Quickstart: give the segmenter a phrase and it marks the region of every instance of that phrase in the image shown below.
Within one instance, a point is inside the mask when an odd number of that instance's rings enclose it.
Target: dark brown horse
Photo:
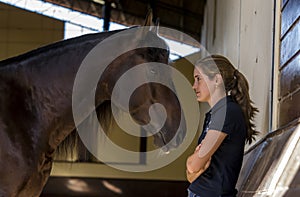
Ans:
[[[0,62],[0,196],[22,196],[26,197],[39,196],[49,176],[52,167],[53,157],[56,149],[72,131],[76,130],[72,112],[72,96],[74,81],[79,68],[86,55],[99,43],[108,37],[122,31],[114,31],[87,35],[49,45],[19,56],[8,59]],[[159,62],[167,65],[169,52],[165,43],[152,31],[143,31],[137,35],[129,43],[137,48],[126,52],[118,57],[107,66],[99,80],[95,96],[95,106],[99,115],[99,120],[103,125],[111,120],[111,98],[114,85],[120,76],[134,66],[147,62]],[[174,92],[165,86],[155,82],[151,82],[140,86],[130,97],[129,111],[134,121],[142,125],[149,124],[151,118],[148,111],[150,106],[156,103],[160,103],[165,107],[167,118],[159,132],[155,131],[155,121],[152,126],[154,137],[154,143],[159,147],[169,144],[164,148],[169,149],[177,147],[182,141],[185,134],[185,124],[182,124],[182,110]],[[148,66],[137,76],[131,78],[147,78],[153,75],[159,80],[167,81],[173,87],[171,73]],[[162,43],[164,48],[143,47],[138,48],[145,40]],[[123,103],[113,103],[122,109]],[[83,119],[89,118],[87,114]],[[78,99],[84,100],[84,96]]]

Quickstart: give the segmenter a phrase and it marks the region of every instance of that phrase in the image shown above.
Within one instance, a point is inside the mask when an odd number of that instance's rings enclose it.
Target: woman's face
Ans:
[[[193,88],[196,94],[198,102],[209,102],[211,98],[211,91],[215,88],[213,88],[215,84],[214,80],[210,80],[208,76],[204,74],[200,68],[196,67],[195,66],[194,73],[194,81]]]

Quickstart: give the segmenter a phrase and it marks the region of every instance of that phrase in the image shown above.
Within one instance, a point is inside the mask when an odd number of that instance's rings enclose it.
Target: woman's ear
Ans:
[[[223,83],[223,79],[221,75],[222,74],[216,74],[215,77],[215,82],[217,86],[221,85]]]

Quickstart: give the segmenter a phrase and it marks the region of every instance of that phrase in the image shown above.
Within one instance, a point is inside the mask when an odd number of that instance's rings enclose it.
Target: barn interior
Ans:
[[[79,29],[69,31],[75,36],[90,32],[112,31],[114,24],[125,25],[119,28],[143,25],[146,15],[151,7],[153,14],[153,23],[159,21],[160,26],[172,29],[182,33],[162,33],[162,37],[191,48],[184,49],[184,53],[172,51],[174,66],[192,83],[191,74],[194,66],[187,60],[193,62],[199,58],[199,54],[193,51],[201,43],[211,51],[226,54],[246,75],[250,82],[250,87],[255,103],[261,110],[256,120],[257,126],[261,133],[253,147],[249,148],[244,160],[245,162],[238,185],[241,191],[240,196],[248,196],[261,195],[294,197],[299,195],[300,166],[299,161],[300,148],[299,133],[299,100],[300,96],[299,83],[299,43],[298,31],[300,24],[299,1],[295,0],[233,0],[229,1],[219,0],[39,0],[2,0],[0,4],[0,60],[16,56],[37,48],[66,39],[66,26],[78,25]],[[50,177],[41,195],[45,197],[92,196],[122,196],[127,197],[146,196],[187,196],[186,190],[189,184],[185,177],[185,160],[194,149],[197,142],[196,137],[181,156],[171,163],[159,169],[145,172],[127,172],[112,167],[94,157],[86,148],[82,142],[78,140],[78,151],[73,153],[77,156],[66,155],[56,158]],[[155,149],[150,140],[133,138],[125,133],[116,125],[110,138],[123,147],[137,152]],[[117,163],[121,165],[143,165],[146,159],[142,156],[134,159],[115,158],[107,163]],[[75,24],[72,19],[80,17],[80,13],[97,18],[102,21],[97,27],[91,27],[86,19],[81,23]],[[68,9],[70,18],[57,19],[54,15],[61,11],[52,8],[56,6]],[[32,2],[41,2],[39,11],[33,11],[25,8]],[[71,17],[71,10],[79,13]],[[201,106],[205,111],[207,106]],[[52,12],[46,16],[47,11]],[[200,121],[204,120],[201,115]],[[22,1],[22,5],[17,4]]]

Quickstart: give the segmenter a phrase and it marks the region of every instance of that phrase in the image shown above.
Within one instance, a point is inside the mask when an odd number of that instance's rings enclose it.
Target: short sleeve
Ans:
[[[209,125],[209,129],[212,130],[217,130],[225,133],[229,135],[230,134],[234,131],[235,126],[238,122],[240,119],[242,115],[240,112],[240,110],[237,110],[237,106],[235,106],[228,104],[230,105],[225,105],[220,108],[212,114],[211,119],[211,121]]]

